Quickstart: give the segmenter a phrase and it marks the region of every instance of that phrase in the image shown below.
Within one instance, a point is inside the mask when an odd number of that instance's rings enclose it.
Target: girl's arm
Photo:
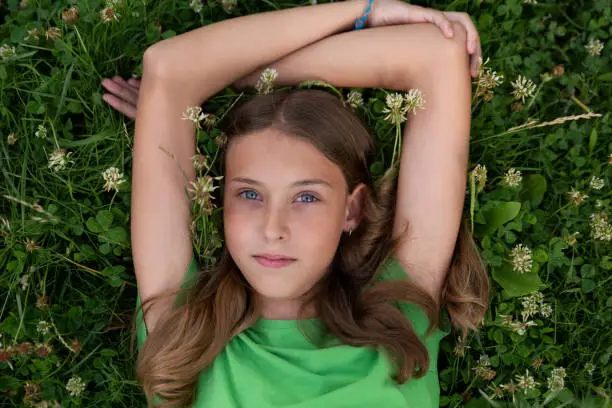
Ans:
[[[200,103],[225,87],[252,72],[258,67],[280,59],[288,54],[326,37],[352,28],[356,20],[360,18],[367,6],[367,0],[352,0],[342,2],[288,9],[272,12],[266,12],[232,19],[205,26],[155,44],[146,51],[144,59],[150,70],[155,69],[157,75],[162,76],[164,81],[182,89],[182,93],[194,103]]]
[[[374,28],[363,31],[352,31],[335,35],[310,45],[266,66],[262,66],[257,70],[232,84],[237,88],[254,87],[258,80],[261,70],[269,67],[277,70],[278,77],[275,83],[282,86],[291,86],[307,80],[321,80],[337,87],[351,87],[400,89],[404,90],[410,88],[416,79],[426,75],[433,66],[445,64],[447,59],[453,54],[461,53],[466,29],[457,23],[452,24],[456,36],[452,39],[444,38],[436,26],[427,23],[423,24],[400,25]]]

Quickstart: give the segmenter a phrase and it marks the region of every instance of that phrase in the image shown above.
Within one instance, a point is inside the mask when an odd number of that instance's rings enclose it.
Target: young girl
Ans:
[[[133,170],[132,231],[133,256],[142,308],[137,315],[139,356],[136,370],[150,404],[164,402],[159,406],[232,407],[436,407],[440,398],[436,362],[439,342],[450,330],[439,318],[441,310],[459,330],[476,329],[487,309],[489,285],[487,275],[462,216],[465,188],[470,118],[470,74],[468,53],[472,54],[471,74],[476,75],[479,53],[478,36],[467,14],[442,13],[392,0],[355,0],[245,16],[212,24],[155,44],[144,55],[142,82],[105,79],[104,86],[115,95],[104,95],[107,102],[136,120]],[[191,204],[185,190],[196,174],[190,160],[195,153],[194,128],[180,117],[187,106],[197,106],[228,85],[253,86],[261,67],[274,67],[279,73],[278,84],[293,85],[304,80],[320,79],[340,87],[420,88],[427,106],[406,122],[399,172],[389,172],[377,186],[369,173],[374,141],[357,117],[334,96],[322,91],[279,92],[258,96],[231,110],[225,129],[228,140],[221,157],[224,244],[217,264],[200,271],[193,253],[189,229]],[[186,287],[186,302],[175,302],[179,287]],[[351,30],[360,19],[373,29]],[[448,39],[431,24],[405,25],[416,22],[436,22]]]

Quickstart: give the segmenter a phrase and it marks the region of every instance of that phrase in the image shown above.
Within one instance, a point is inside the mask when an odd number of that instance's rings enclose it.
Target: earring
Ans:
[[[352,233],[352,229],[353,228],[349,229],[349,237],[350,237]]]

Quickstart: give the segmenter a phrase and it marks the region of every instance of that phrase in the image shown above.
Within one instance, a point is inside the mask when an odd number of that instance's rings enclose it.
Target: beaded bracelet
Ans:
[[[354,28],[354,30],[359,30],[365,27],[365,25],[368,15],[371,10],[372,4],[373,4],[373,0],[369,0],[368,5],[364,14],[361,18],[356,21]]]

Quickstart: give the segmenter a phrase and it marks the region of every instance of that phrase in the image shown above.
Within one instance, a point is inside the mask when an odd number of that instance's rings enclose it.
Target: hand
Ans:
[[[137,104],[140,85],[140,80],[134,79],[133,78],[126,80],[119,76],[116,76],[111,79],[106,78],[102,81],[102,85],[111,93],[105,93],[103,96],[104,101],[121,113],[133,120],[136,118]]]
[[[453,34],[451,22],[455,22],[461,24],[465,29],[467,33],[467,50],[470,55],[470,74],[473,78],[477,76],[479,66],[482,62],[482,54],[479,35],[477,30],[470,17],[467,13],[459,12],[443,12],[434,9],[408,4],[400,0],[375,0],[367,20],[367,25],[372,27],[390,25],[418,23],[432,23],[439,27],[440,29],[447,38],[451,38]]]

